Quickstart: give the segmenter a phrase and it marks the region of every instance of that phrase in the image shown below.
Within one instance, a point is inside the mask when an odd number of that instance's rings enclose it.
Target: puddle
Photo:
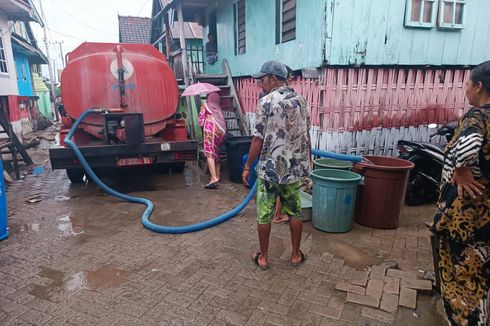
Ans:
[[[27,224],[17,225],[13,225],[12,227],[12,231],[17,232],[27,232],[31,231],[36,232],[36,233],[40,231],[40,224],[38,223],[25,223]]]
[[[70,218],[70,214],[62,217],[58,218],[57,228],[62,232],[62,236],[65,237],[70,237],[79,235],[84,233],[84,231],[82,230],[78,232],[75,232],[74,227]]]
[[[37,275],[50,280],[49,284],[44,285],[32,284],[32,290],[28,293],[38,298],[45,300],[50,300],[57,291],[57,289],[61,288],[63,284],[64,274],[63,272],[49,268],[42,268],[41,272]]]
[[[126,282],[129,275],[129,273],[125,271],[114,268],[109,266],[105,266],[95,271],[86,271],[86,278],[88,286],[93,289],[105,289],[115,287],[121,284]]]
[[[62,195],[60,195],[55,197],[54,196],[53,201],[66,201],[71,199],[70,197]]]
[[[370,266],[377,264],[382,260],[370,254],[364,250],[358,248],[334,237],[316,236],[312,234],[312,248],[321,248],[326,251],[334,254],[336,257],[344,259],[347,264],[352,267],[357,268],[366,268]]]
[[[186,187],[192,187],[193,183],[194,176],[194,172],[192,168],[186,166],[184,169],[183,174],[185,179],[185,183]]]
[[[74,292],[81,289],[88,288],[92,290],[113,288],[126,282],[129,274],[128,272],[108,266],[106,266],[94,271],[83,271],[68,275],[61,271],[44,267],[38,275],[49,280],[46,285],[34,284],[29,294],[41,299],[50,301],[62,292]]]
[[[64,286],[64,288],[68,291],[72,292],[86,287],[86,276],[85,272],[82,271],[74,274],[69,277]]]

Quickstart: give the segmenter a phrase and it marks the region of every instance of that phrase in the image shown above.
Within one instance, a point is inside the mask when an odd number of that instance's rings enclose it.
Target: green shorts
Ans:
[[[258,178],[257,199],[257,220],[258,224],[266,224],[271,223],[275,213],[276,201],[277,197],[280,196],[281,208],[281,212],[291,217],[302,220],[301,211],[301,198],[300,196],[301,180],[291,184],[277,184]]]

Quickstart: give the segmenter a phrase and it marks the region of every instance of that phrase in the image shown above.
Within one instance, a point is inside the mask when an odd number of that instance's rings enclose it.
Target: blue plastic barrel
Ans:
[[[362,178],[359,174],[343,170],[333,169],[317,169],[312,172],[311,176],[313,183],[312,225],[318,229],[326,232],[337,233],[341,233],[349,231],[352,227],[355,204],[357,186]]]
[[[0,181],[0,240],[2,240],[8,237],[7,220],[7,212],[6,197],[4,181],[3,170],[3,163],[1,159],[0,160],[0,174],[1,172]]]
[[[253,163],[250,171],[249,182],[248,180],[249,184],[248,188],[251,188],[254,184],[256,179],[256,175],[255,170],[258,163],[258,159],[256,159]],[[248,154],[244,154],[246,155],[243,155],[242,160],[241,170],[243,173],[243,169],[248,158]]]

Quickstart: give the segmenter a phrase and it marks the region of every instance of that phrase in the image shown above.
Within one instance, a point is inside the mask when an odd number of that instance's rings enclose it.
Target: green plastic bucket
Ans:
[[[316,228],[322,231],[334,233],[339,233],[348,232],[352,227],[357,185],[361,182],[362,176],[356,173],[344,170],[330,169],[317,169],[312,172],[311,176],[313,183],[312,210],[312,225]]]
[[[315,160],[314,161],[314,170],[321,169],[335,169],[346,170],[350,171],[351,170],[353,166],[352,162],[333,159],[327,158],[319,158]]]

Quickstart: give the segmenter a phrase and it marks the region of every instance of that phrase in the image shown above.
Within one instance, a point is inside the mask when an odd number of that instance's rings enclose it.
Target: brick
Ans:
[[[228,310],[222,309],[218,314],[216,317],[219,320],[225,321],[227,324],[240,325],[244,325],[247,321],[248,318],[242,315]]]
[[[342,279],[347,281],[351,279],[352,277],[352,273],[356,270],[350,266],[344,265],[339,275]]]
[[[374,309],[369,307],[362,307],[361,312],[361,316],[387,324],[393,324],[395,320],[396,314],[394,313],[389,313],[378,309]]]
[[[386,276],[384,282],[384,286],[383,290],[386,292],[393,294],[399,294],[400,283],[400,279],[396,277],[392,277]]]
[[[372,279],[368,281],[368,284],[366,290],[366,295],[368,295],[377,298],[381,298],[383,292],[384,284],[384,280]]]
[[[335,285],[335,290],[336,290],[353,293],[361,294],[365,294],[365,288],[357,285],[350,284],[346,282],[340,282]]]
[[[299,296],[299,298],[297,299],[306,301],[306,302],[323,305],[327,305],[329,300],[329,297],[327,296],[315,293],[304,292]]]
[[[300,293],[300,291],[293,289],[286,289],[281,296],[278,302],[280,304],[288,306],[291,306],[299,295]]]
[[[301,320],[305,318],[308,312],[309,308],[311,304],[308,302],[301,300],[296,300],[289,310],[287,316],[294,319],[299,319]]]
[[[344,264],[344,260],[343,259],[333,258],[328,268],[327,272],[332,274],[339,275],[339,274],[341,271]]]
[[[299,326],[301,325],[301,321],[291,318],[285,316],[279,315],[273,313],[268,316],[268,317],[266,321],[268,325],[289,326]]]
[[[417,297],[417,291],[413,289],[404,287],[402,287],[400,291],[399,301],[399,305],[402,306],[413,309],[416,309]]]
[[[339,320],[342,312],[342,308],[320,306],[322,305],[311,304],[309,311],[320,315]]]
[[[351,283],[355,285],[366,286],[368,280],[369,274],[369,272],[367,271],[358,271],[356,270],[352,272],[351,279]]]
[[[401,286],[404,287],[419,290],[431,291],[432,289],[432,282],[428,280],[418,280],[406,279],[402,279],[401,282]]]
[[[417,273],[413,272],[404,271],[396,269],[388,269],[386,273],[386,276],[401,278],[408,279],[417,279]]]
[[[384,292],[381,299],[380,308],[385,311],[390,312],[395,312],[397,311],[398,303],[398,296],[390,293]]]
[[[44,323],[53,317],[49,315],[32,309],[19,316],[19,319],[30,323],[35,325],[39,325]]]
[[[264,325],[269,313],[265,311],[261,310],[255,310],[248,320],[246,324],[248,326],[260,326]]]
[[[289,307],[266,300],[264,300],[259,304],[258,308],[274,313],[282,315],[286,315],[288,313]]]
[[[375,266],[377,265],[373,266],[372,265],[369,278],[372,280],[383,280],[385,276],[386,272],[386,267],[380,266]]]
[[[347,302],[355,303],[358,304],[366,306],[378,308],[379,306],[379,298],[375,298],[370,296],[353,293],[347,293]]]

